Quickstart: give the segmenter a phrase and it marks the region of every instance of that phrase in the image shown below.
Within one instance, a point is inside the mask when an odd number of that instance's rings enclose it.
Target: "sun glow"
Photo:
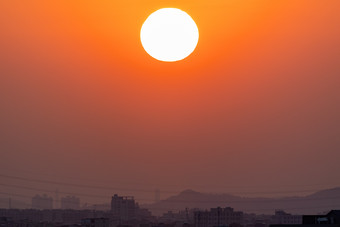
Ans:
[[[189,56],[195,49],[197,45],[199,37],[199,34],[197,26],[193,19],[185,12],[179,9],[173,8],[163,8],[152,13],[146,20],[142,26],[140,36],[143,47],[149,55],[158,60],[168,62],[172,62],[181,60]]]

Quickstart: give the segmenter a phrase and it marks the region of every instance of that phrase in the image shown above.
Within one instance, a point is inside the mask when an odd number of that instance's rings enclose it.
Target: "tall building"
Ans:
[[[80,199],[74,196],[68,196],[61,198],[61,209],[72,209],[76,210],[80,209]]]
[[[37,195],[32,198],[32,208],[35,209],[43,210],[48,209],[53,209],[53,198],[48,196],[45,194],[41,196],[39,195]]]
[[[114,216],[122,220],[130,220],[136,218],[136,210],[138,209],[138,205],[135,202],[134,198],[130,196],[119,196],[116,194],[112,197],[111,204],[111,210]]]
[[[218,207],[217,208],[213,208],[208,211],[198,211],[194,213],[194,221],[195,227],[215,227],[228,226],[231,224],[242,224],[243,222],[243,212],[237,212],[233,210],[233,208],[228,207],[224,208]]]

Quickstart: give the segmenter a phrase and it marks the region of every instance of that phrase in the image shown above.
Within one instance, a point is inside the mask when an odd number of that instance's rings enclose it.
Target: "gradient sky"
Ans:
[[[141,203],[153,201],[155,188],[160,189],[162,198],[188,188],[200,191],[217,193],[226,192],[243,195],[264,196],[311,193],[315,190],[339,186],[340,132],[340,0],[253,0],[167,1],[163,0],[119,1],[60,0],[56,1],[32,0],[2,0],[0,4],[0,145],[1,198],[15,192],[24,198],[41,192],[22,188],[27,187],[82,193],[110,195],[116,193],[135,196]],[[140,28],[149,14],[162,7],[177,7],[189,13],[196,22],[200,32],[200,40],[194,53],[185,60],[174,63],[159,62],[147,55],[139,40]],[[104,191],[36,182],[31,179],[113,187]],[[83,198],[91,203],[107,200]],[[16,179],[12,177],[23,177],[30,180]]]

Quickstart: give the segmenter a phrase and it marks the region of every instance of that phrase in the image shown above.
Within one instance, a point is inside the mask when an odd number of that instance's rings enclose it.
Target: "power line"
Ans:
[[[0,183],[0,186],[11,187],[24,189],[28,190],[44,192],[55,193],[55,191],[51,190],[47,190],[41,189],[30,187],[15,185],[8,184],[4,184]],[[68,195],[74,195],[87,197],[100,198],[108,198],[108,196],[96,195],[91,194],[77,193],[66,192],[62,191],[58,191],[58,193]]]
[[[39,175],[39,179],[41,175],[51,178],[52,177],[61,177],[55,174],[49,174],[42,172],[37,173],[29,169],[30,170],[25,169],[21,169],[15,168],[17,169],[9,168],[11,169],[7,168],[0,167],[3,171],[1,172],[9,172],[7,171],[14,172],[18,172],[18,171],[22,173],[27,174],[27,173],[35,175]],[[63,179],[78,180],[89,182],[89,181],[94,183],[94,182],[103,184],[103,181],[101,181],[97,179],[92,179],[76,177],[67,176],[63,176]],[[126,179],[125,180],[124,178],[124,183],[122,183],[123,180],[115,178],[115,181],[119,182],[123,184],[138,185],[138,183],[134,183],[125,181]],[[20,174],[19,172],[18,174]]]
[[[240,194],[267,194],[286,193],[284,194],[291,193],[297,193],[314,192],[320,190],[320,185],[324,188],[330,188],[335,186],[329,186],[332,184],[317,184],[298,184],[290,185],[284,184],[279,188],[286,187],[305,187],[303,188],[314,186],[319,186],[319,189],[313,189],[305,190],[307,189],[299,190],[293,190],[277,191],[273,190],[269,191],[257,191],[251,190],[251,192],[243,191],[230,191],[229,190],[242,189],[254,189],[257,187],[245,186],[241,186],[231,185],[227,187],[220,186],[206,185],[208,184],[200,185],[194,185],[191,187],[198,188],[208,188],[223,189],[228,190],[229,193]],[[121,188],[117,187],[103,186],[96,186],[95,185],[96,189],[105,188],[109,190],[122,190],[129,191],[150,192],[154,192],[154,190],[142,189]],[[78,180],[80,179],[86,181],[96,182],[102,184],[103,182],[98,180],[81,178],[78,177],[74,178],[67,176],[66,178],[74,180]],[[52,181],[53,184],[60,184],[64,185],[77,187],[84,184],[76,185],[78,184],[73,184],[57,181]],[[29,170],[19,169],[15,169],[9,169],[11,171],[20,171],[25,173],[29,172],[35,175],[37,174]],[[162,193],[172,194],[174,193],[178,193],[178,191],[162,190]],[[135,183],[125,181],[123,184],[136,185],[140,185],[139,183],[133,182]],[[167,184],[165,185],[162,186],[172,187],[183,186],[181,185]],[[45,181],[43,182],[37,182],[40,183],[51,183],[48,181],[39,179],[38,181]],[[58,177],[57,175],[45,174],[45,176],[49,176]],[[159,184],[154,184],[155,187],[159,188]],[[115,181],[121,181],[121,179],[115,179]],[[0,167],[2,169],[8,170],[7,168]],[[90,187],[92,188],[95,186],[91,185]],[[39,172],[39,175],[44,174]],[[34,181],[38,180],[33,178]],[[4,175],[6,174],[1,174]],[[8,176],[10,175],[5,175]]]
[[[33,182],[47,184],[59,185],[72,187],[96,189],[110,191],[120,191],[137,192],[141,192],[154,193],[154,190],[138,189],[124,188],[105,186],[97,186],[85,184],[79,184],[69,183],[58,181],[43,180],[39,179],[29,178],[10,175],[0,174],[0,177],[11,179],[19,180],[29,182]],[[287,191],[255,191],[247,192],[243,191],[242,194],[250,194],[254,195],[259,194],[281,194],[286,193],[284,194],[298,193],[315,192],[315,190],[291,190]],[[162,193],[176,194],[179,191],[163,191],[162,189]],[[241,192],[228,192],[228,194],[238,194]]]
[[[306,206],[297,207],[289,208],[284,208],[287,210],[303,210],[301,209],[308,210],[322,208],[327,208],[331,209],[335,207],[339,207],[340,205],[336,205],[332,204],[333,205],[317,206],[310,206],[306,207]],[[272,208],[264,208],[258,209],[260,208],[254,209],[249,209],[245,208],[241,210],[244,212],[250,212],[269,211],[273,211],[276,209]],[[10,196],[26,198],[30,198],[31,200],[31,197],[26,195],[14,193],[0,192],[0,194]],[[157,210],[168,211],[181,211],[181,209],[173,208],[167,208],[163,206],[164,207],[157,208]],[[29,206],[32,204],[24,204]],[[87,204],[90,205],[97,205],[95,204]],[[195,208],[194,206],[193,208]]]
[[[199,200],[177,199],[175,199],[167,200],[166,203],[195,203],[199,204],[206,203],[250,203],[251,201],[248,200],[252,200],[252,202],[266,203],[290,202],[312,201],[325,200],[336,199],[340,198],[340,196],[326,196],[322,197],[316,198],[303,197],[283,198],[279,199],[259,198],[244,198],[226,199],[220,198],[222,199],[210,200],[212,199],[207,200],[203,199]],[[92,198],[109,199],[110,197],[111,196],[96,195],[92,194],[80,193],[73,193],[69,192],[59,191],[59,193],[86,197]],[[1,186],[19,188],[29,190],[44,192],[55,193],[55,191],[51,190],[47,190],[39,189],[31,187],[15,185],[8,184],[4,184],[0,183]],[[137,199],[140,201],[153,201],[150,199],[140,198],[142,199]]]
[[[29,178],[0,174],[0,177],[25,181],[32,182],[47,184],[59,185],[75,187],[82,188],[87,188],[105,190],[123,191],[136,192],[154,192],[153,190],[135,189],[124,188],[110,187],[97,186],[81,184],[68,183],[57,181],[42,180],[38,179]],[[176,193],[178,192],[172,191],[165,191],[164,192],[172,193]]]

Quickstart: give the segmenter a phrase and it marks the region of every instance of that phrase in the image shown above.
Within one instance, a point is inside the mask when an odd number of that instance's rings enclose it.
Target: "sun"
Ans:
[[[198,43],[199,35],[198,27],[192,18],[185,12],[176,8],[163,8],[156,11],[149,16],[141,27],[140,37],[142,45],[145,50],[149,55],[158,60],[168,62],[172,62],[181,60],[189,56],[195,49]]]

